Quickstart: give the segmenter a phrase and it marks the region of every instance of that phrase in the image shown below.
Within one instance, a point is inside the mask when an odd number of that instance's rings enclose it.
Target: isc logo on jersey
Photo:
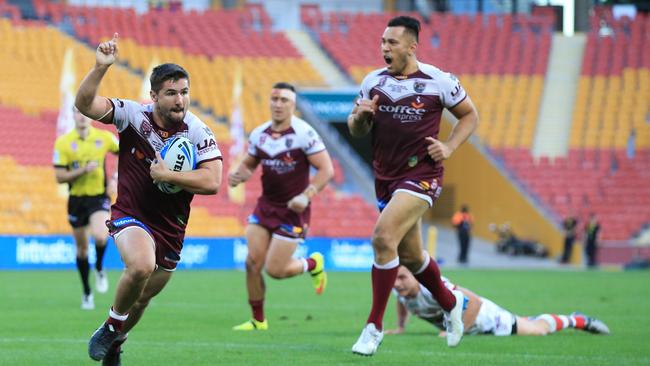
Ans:
[[[197,153],[194,146],[190,140],[184,137],[174,137],[166,141],[161,151],[161,155],[167,168],[174,171],[189,171],[195,169],[196,165],[196,159]],[[156,184],[160,190],[165,193],[171,194],[179,192],[181,188],[172,184],[161,182]]]

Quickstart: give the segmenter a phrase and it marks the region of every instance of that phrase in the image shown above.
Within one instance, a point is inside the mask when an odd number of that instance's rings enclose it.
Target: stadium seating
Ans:
[[[56,112],[44,112],[39,116],[29,116],[16,108],[0,106],[3,127],[13,133],[0,136],[0,166],[9,178],[2,181],[0,189],[3,220],[0,233],[68,233],[66,217],[66,186],[57,187],[51,165],[52,150],[55,138]],[[260,174],[259,169],[246,187],[246,199],[243,206],[229,201],[225,187],[218,196],[196,196],[193,205],[193,214],[188,227],[188,234],[196,236],[239,236],[243,234],[243,224],[248,214],[252,212],[257,198],[261,192]],[[357,196],[345,194],[329,188],[315,198],[313,205],[315,213],[310,235],[344,237],[368,237],[376,217],[375,210]],[[228,154],[230,143],[222,143],[220,147],[225,155],[224,173],[230,169]],[[335,184],[344,184],[344,176],[339,164],[335,162]],[[341,220],[340,212],[348,213],[351,220]],[[114,162],[109,162],[109,170],[114,169]],[[97,125],[101,128],[113,128],[109,126]]]
[[[233,86],[238,68],[243,76],[243,93],[241,102],[245,132],[249,132],[261,121],[268,119],[268,92],[275,81],[288,80],[299,86],[322,86],[323,82],[318,74],[281,33],[271,31],[268,17],[261,6],[249,6],[242,10],[211,10],[203,12],[190,12],[152,11],[139,15],[132,9],[66,6],[62,4],[38,2],[37,11],[44,18],[58,19],[72,27],[73,32],[76,37],[92,45],[111,38],[114,32],[120,33],[120,57],[131,68],[143,73],[149,72],[150,65],[173,61],[187,68],[193,80],[200,80],[192,90],[194,100],[202,108],[210,112],[223,121],[229,120],[233,106]]]
[[[570,150],[567,158],[558,158],[552,161],[543,157],[535,163],[527,149],[503,149],[498,151],[505,163],[531,192],[560,219],[570,213],[578,214],[584,223],[591,211],[597,214],[603,227],[603,240],[627,240],[640,231],[650,220],[650,191],[646,183],[650,176],[647,169],[650,164],[650,61],[650,17],[640,14],[633,20],[626,18],[615,20],[608,8],[597,8],[591,18],[591,25],[582,65],[582,73],[577,90],[577,97],[570,140]],[[631,137],[634,130],[634,154],[629,156],[627,150]],[[602,33],[601,27],[607,25],[614,34]]]
[[[620,241],[629,239],[650,220],[650,186],[644,183],[650,179],[650,172],[647,168],[650,164],[650,150],[644,149],[633,159],[629,159],[623,150],[595,149],[572,149],[567,157],[552,160],[545,158],[534,161],[529,151],[524,149],[504,149],[498,152],[506,166],[510,169],[528,191],[538,198],[540,204],[555,214],[558,222],[564,217],[570,214],[576,214],[584,224],[591,212],[596,213],[602,226],[602,239]]]
[[[421,19],[423,26],[420,36],[418,59],[459,75],[461,81],[481,113],[481,122],[477,134],[488,146],[513,148],[528,147],[532,145],[550,46],[552,18],[522,15],[491,15],[487,17],[432,13],[426,22],[418,14],[407,14]],[[385,13],[369,14],[338,12],[322,13],[317,6],[307,5],[302,8],[301,17],[303,25],[320,41],[324,48],[336,62],[358,82],[371,70],[383,66],[380,50],[380,37],[388,22],[395,14]]]
[[[59,93],[60,76],[62,71],[64,55],[67,49],[73,50],[77,67],[76,80],[80,81],[94,61],[94,55],[92,51],[55,29],[47,26],[42,22],[25,22],[20,26],[13,26],[9,20],[0,19],[0,40],[5,45],[0,52],[0,66],[6,71],[0,85],[5,90],[9,90],[13,92],[0,94],[0,103],[7,106],[18,106],[25,114],[36,115],[45,110],[54,111],[58,109],[60,102]],[[131,98],[138,97],[141,80],[123,68],[118,67],[106,78],[106,82],[99,91],[106,95],[117,95],[121,94]]]
[[[421,19],[423,26],[420,36],[418,55],[420,60],[433,64],[461,75],[472,74],[544,74],[550,43],[550,28],[553,20],[547,17],[492,15],[485,17],[473,17],[448,14],[432,13],[426,22],[418,14],[407,14]],[[395,14],[386,13],[368,14],[330,13],[324,14],[311,7],[303,8],[302,17],[303,25],[312,31],[342,68],[350,72],[358,82],[365,73],[371,69],[383,66],[379,47],[381,35],[388,22]],[[376,48],[369,46],[375,44]]]
[[[0,82],[0,92],[0,122],[8,133],[0,136],[0,166],[11,177],[0,183],[0,233],[69,233],[65,215],[65,193],[55,184],[51,164],[64,55],[69,48],[74,52],[74,72],[77,84],[94,60],[94,45],[119,31],[121,63],[113,68],[102,85],[100,94],[143,100],[143,76],[153,64],[171,61],[184,65],[193,77],[192,108],[216,133],[224,155],[225,173],[230,169],[228,120],[237,102],[243,113],[243,124],[247,132],[269,117],[267,95],[272,83],[283,79],[301,86],[322,86],[323,80],[282,34],[271,30],[271,21],[261,5],[247,5],[244,9],[197,12],[154,10],[139,15],[130,9],[67,6],[62,2],[32,1],[39,20],[22,20],[19,7],[0,0],[0,66],[6,71]],[[647,187],[650,151],[650,16],[615,19],[607,8],[597,8],[592,16],[574,113],[569,154],[564,158],[534,160],[530,154],[550,47],[552,16],[429,14],[420,36],[419,59],[457,73],[480,111],[482,121],[477,134],[520,183],[558,220],[574,211],[584,220],[591,211],[599,214],[605,240],[627,240],[650,221],[650,192]],[[388,20],[396,14],[367,14],[340,12],[321,12],[317,5],[305,5],[300,15],[303,24],[343,70],[359,83],[367,72],[382,65],[378,40]],[[337,237],[369,237],[377,213],[358,196],[339,191],[346,179],[335,161],[335,185],[322,192],[313,203],[314,217],[309,235]],[[258,171],[246,187],[244,204],[231,203],[225,189],[217,196],[196,196],[187,233],[194,236],[239,236],[261,190]],[[233,102],[233,88],[238,70],[242,73],[242,99]],[[633,139],[636,151],[632,158],[625,150]],[[350,219],[341,221],[341,211]],[[604,23],[611,32],[602,33]]]
[[[573,148],[585,148],[622,149],[626,147],[632,131],[636,134],[636,145],[640,148],[650,148],[650,87],[650,17],[639,14],[633,21],[626,17],[616,21],[608,8],[599,8],[591,18],[592,29],[589,35],[582,66],[582,73],[578,90],[570,143]],[[601,19],[611,28],[613,35],[600,36]]]
[[[56,185],[53,171],[50,167],[40,166],[26,166],[17,163],[12,157],[0,154],[0,168],[3,172],[5,178],[0,181],[0,219],[0,233],[29,234],[64,233],[70,232],[67,220],[65,196],[60,194]]]
[[[338,237],[369,237],[377,215],[376,210],[357,195],[352,195],[341,192],[330,186],[316,196],[312,204],[312,225],[309,230],[311,236]],[[229,200],[226,186],[217,197],[208,196],[195,196],[194,204],[207,208],[210,214],[217,216],[235,216],[243,223],[253,210],[262,190],[260,178],[260,168],[255,173],[245,185],[245,201],[242,205]],[[343,184],[344,177],[338,162],[334,161],[335,173],[334,184]],[[224,161],[224,172],[228,172],[232,166],[227,155]],[[227,152],[230,146],[222,143],[221,150]],[[346,219],[342,220],[341,215],[344,211]]]
[[[68,48],[74,51],[75,76],[77,84],[94,61],[94,49],[79,42],[78,37],[91,43],[110,37],[115,26],[121,30],[120,51],[123,64],[115,66],[107,75],[99,91],[101,95],[118,96],[136,100],[145,99],[142,94],[143,75],[153,62],[173,61],[185,65],[194,79],[192,100],[198,102],[192,108],[215,132],[225,159],[225,173],[229,168],[229,133],[227,123],[232,108],[233,70],[242,66],[244,92],[240,105],[245,112],[244,121],[248,131],[268,117],[267,95],[273,81],[286,80],[303,85],[318,85],[322,82],[310,65],[290,47],[284,37],[269,33],[269,18],[254,7],[245,11],[207,13],[200,16],[207,18],[193,36],[216,43],[215,36],[224,37],[225,23],[242,32],[239,36],[249,38],[251,30],[232,25],[232,18],[246,21],[248,14],[259,14],[264,31],[261,40],[266,50],[261,52],[259,43],[247,48],[244,54],[226,54],[223,49],[186,49],[174,43],[152,44],[145,34],[141,39],[137,32],[130,38],[129,31],[138,32],[137,19],[130,10],[67,7],[56,3],[33,1],[41,21],[27,21],[0,19],[0,40],[5,45],[0,52],[0,67],[9,71],[0,82],[1,90],[12,90],[11,94],[0,92],[0,123],[13,133],[0,135],[0,163],[10,175],[23,177],[3,181],[2,222],[0,233],[28,234],[69,233],[66,218],[66,192],[55,185],[51,162],[57,116],[60,105],[59,81],[62,74],[64,54]],[[349,196],[329,187],[312,203],[319,214],[314,215],[310,236],[365,237],[370,235],[376,211],[357,196]],[[242,206],[228,201],[225,188],[218,196],[197,196],[193,204],[193,214],[188,226],[188,236],[242,236],[246,216],[251,212],[261,188],[258,174],[247,186],[246,201]],[[47,24],[71,22],[75,25],[75,37],[68,36]],[[356,213],[361,218],[344,222],[339,218],[342,211]],[[335,184],[342,185],[345,179],[339,165],[335,163]],[[180,24],[188,27],[191,14],[180,13]],[[95,27],[78,24],[79,19],[92,19]],[[214,29],[211,24],[223,24]],[[26,181],[40,183],[28,185]]]
[[[11,21],[0,18],[0,40],[5,46],[0,51],[0,65],[6,72],[5,76],[0,82],[1,90],[11,90],[11,93],[0,93],[0,104],[7,106],[16,106],[28,115],[37,115],[44,111],[56,111],[60,106],[60,92],[59,88],[65,51],[71,49],[74,55],[74,76],[77,83],[84,77],[88,69],[94,62],[94,52],[74,39],[39,21],[25,22],[19,27],[13,27]],[[136,100],[141,98],[142,77],[134,74],[126,68],[118,65],[106,76],[99,90],[100,95],[119,96]],[[215,122],[215,118],[197,109],[196,113],[211,126],[220,139],[230,138],[225,124]]]
[[[0,17],[11,19],[14,23],[20,23],[21,21],[21,16],[20,11],[18,7],[14,5],[6,3],[6,1],[2,0],[4,1],[0,1]]]
[[[572,211],[584,219],[592,211],[597,213],[603,225],[603,238],[607,240],[627,240],[650,221],[646,200],[650,193],[640,182],[646,177],[650,140],[650,41],[650,17],[639,15],[633,20],[625,18],[615,21],[608,8],[597,8],[592,17],[579,85],[570,142],[571,151],[566,158],[533,160],[531,151],[550,46],[550,32],[553,22],[552,13],[534,12],[532,16],[493,15],[479,16],[432,14],[423,23],[418,54],[420,60],[457,73],[480,111],[481,121],[477,134],[485,145],[502,158],[506,168],[519,180],[558,221]],[[358,82],[368,71],[382,66],[380,51],[380,37],[389,19],[397,14],[354,14],[342,12],[322,13],[317,5],[305,5],[301,13],[302,23],[323,46],[336,62]],[[637,157],[629,160],[624,153],[634,129]],[[613,36],[599,37],[601,19],[613,29]]]

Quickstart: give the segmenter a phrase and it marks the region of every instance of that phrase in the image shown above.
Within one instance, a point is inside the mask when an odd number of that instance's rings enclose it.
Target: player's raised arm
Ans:
[[[375,95],[372,100],[360,98],[348,118],[348,127],[351,135],[357,137],[361,137],[369,133],[372,127],[373,118],[377,109],[377,103],[380,96]]]
[[[108,98],[96,95],[100,83],[109,67],[117,60],[118,52],[118,34],[115,33],[112,39],[102,43],[97,47],[96,54],[96,63],[94,66],[82,81],[76,96],[75,105],[81,113],[90,118],[105,123],[111,123],[113,119],[113,106],[111,102]]]

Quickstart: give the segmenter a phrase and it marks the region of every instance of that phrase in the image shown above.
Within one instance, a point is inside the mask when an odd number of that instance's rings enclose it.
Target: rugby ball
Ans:
[[[189,171],[196,168],[196,159],[197,153],[193,143],[185,137],[178,136],[170,138],[166,141],[160,153],[167,168],[174,171]],[[157,187],[163,192],[169,194],[177,193],[183,189],[167,182],[158,182]]]

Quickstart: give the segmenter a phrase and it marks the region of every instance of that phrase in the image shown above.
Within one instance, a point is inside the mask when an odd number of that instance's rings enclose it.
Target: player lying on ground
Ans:
[[[609,330],[606,324],[599,320],[576,312],[569,315],[544,314],[527,317],[518,316],[502,308],[491,301],[478,295],[467,289],[454,285],[445,278],[444,282],[448,288],[461,290],[468,300],[463,315],[465,334],[473,335],[478,334],[490,334],[498,336],[519,335],[544,335],[568,328],[579,329],[597,334],[609,334]],[[443,309],[433,298],[430,292],[420,284],[406,267],[400,266],[394,287],[394,291],[397,295],[398,328],[386,330],[386,334],[399,334],[404,332],[409,313],[429,322],[442,331],[439,336],[446,336],[443,321]]]

